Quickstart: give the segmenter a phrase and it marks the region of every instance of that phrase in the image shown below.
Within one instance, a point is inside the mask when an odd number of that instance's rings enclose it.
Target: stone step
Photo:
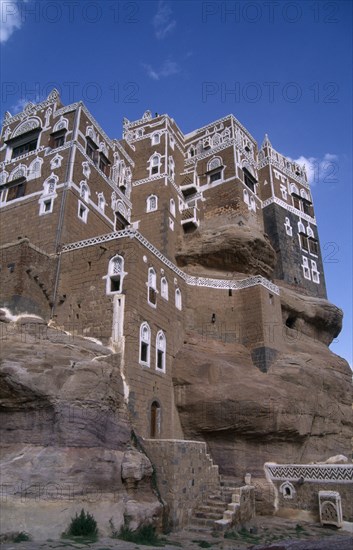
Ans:
[[[192,526],[205,527],[212,528],[215,521],[214,519],[200,518],[195,517],[193,516],[191,520],[191,524]]]
[[[224,510],[220,511],[221,512],[213,511],[215,512],[207,511],[202,511],[196,510],[193,514],[192,518],[196,518],[207,519],[213,520],[222,519],[224,512]]]
[[[205,504],[207,503],[198,506],[196,510],[197,512],[201,512],[208,513],[206,512],[214,513],[218,513],[218,512],[222,513],[226,508],[226,504],[222,502],[218,505],[210,504]]]

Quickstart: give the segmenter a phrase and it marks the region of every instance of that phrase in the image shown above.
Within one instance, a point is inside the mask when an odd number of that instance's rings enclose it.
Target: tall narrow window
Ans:
[[[308,258],[304,256],[302,256],[302,261],[303,261],[302,265],[304,277],[306,279],[311,280],[311,277],[310,270],[308,262]]]
[[[156,273],[153,267],[152,267],[148,269],[148,294],[147,298],[150,305],[156,306],[157,290],[157,280]]]
[[[181,310],[182,308],[182,301],[181,292],[179,288],[178,287],[175,291],[175,305],[177,309]]]
[[[317,269],[317,265],[316,261],[312,260],[311,261],[311,270],[312,278],[313,282],[319,284],[320,282],[320,274]]]
[[[176,215],[176,209],[175,202],[173,198],[171,198],[170,201],[170,211],[171,215],[175,217]]]
[[[166,277],[162,277],[161,280],[161,297],[166,300],[168,300],[168,283]]]
[[[152,135],[152,145],[156,145],[160,143],[160,134],[157,132]]]
[[[150,367],[150,347],[151,333],[150,328],[147,322],[143,322],[140,328],[140,343],[139,360],[140,364]]]
[[[156,401],[154,401],[151,406],[150,417],[150,436],[151,438],[155,438],[159,436],[160,435],[161,421],[161,409],[159,403]]]
[[[149,163],[149,168],[150,176],[159,174],[160,172],[160,170],[161,158],[159,154],[155,154],[150,158]]]
[[[166,339],[164,334],[162,330],[157,333],[156,340],[156,370],[163,372],[167,371],[166,370]]]
[[[107,294],[122,293],[123,279],[126,274],[124,271],[124,258],[119,255],[112,257],[109,263],[108,269],[107,284]]]
[[[147,212],[149,212],[156,211],[158,206],[158,198],[156,195],[152,195],[147,198],[147,209],[146,207]]]

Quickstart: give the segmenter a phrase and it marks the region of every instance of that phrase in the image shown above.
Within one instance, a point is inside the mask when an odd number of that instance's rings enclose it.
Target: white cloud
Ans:
[[[312,186],[321,183],[338,183],[339,172],[338,155],[329,153],[327,153],[321,158],[300,156],[298,159],[292,159],[288,157],[289,161],[295,162],[301,166],[305,165],[308,181]]]
[[[153,23],[155,31],[155,36],[159,39],[164,39],[166,35],[172,31],[176,25],[175,19],[172,19],[172,10],[169,4],[163,0],[160,0],[158,4],[158,8],[156,13],[153,19]]]
[[[149,77],[155,80],[159,80],[166,77],[180,73],[180,68],[176,62],[170,60],[166,60],[162,65],[159,70],[155,69],[149,64],[145,64],[143,65]]]
[[[14,32],[22,27],[23,20],[21,10],[22,8],[21,4],[29,1],[27,0],[0,0],[0,43],[5,43],[11,36]]]

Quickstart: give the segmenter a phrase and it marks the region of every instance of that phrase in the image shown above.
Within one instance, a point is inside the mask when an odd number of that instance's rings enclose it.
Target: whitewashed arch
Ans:
[[[42,157],[38,157],[32,161],[28,168],[28,179],[34,179],[41,176],[41,168],[43,161]]]
[[[57,122],[56,123],[53,128],[53,132],[57,132],[57,131],[65,129],[67,130],[68,128],[68,119],[61,117],[59,121]]]
[[[20,164],[19,166],[14,169],[11,173],[9,177],[9,181],[12,181],[21,177],[26,177],[27,173],[27,167],[24,165]]]
[[[224,165],[221,157],[214,157],[208,162],[207,167],[207,171],[210,171],[218,168]]]
[[[41,120],[35,117],[25,121],[21,123],[17,126],[13,132],[11,137],[13,138],[28,132],[30,131],[41,127]]]

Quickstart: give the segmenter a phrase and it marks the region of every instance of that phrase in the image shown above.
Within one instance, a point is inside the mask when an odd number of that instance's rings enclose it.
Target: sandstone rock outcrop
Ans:
[[[262,476],[264,461],[299,463],[327,458],[334,454],[348,454],[350,434],[353,429],[351,371],[346,361],[334,354],[321,342],[295,332],[294,337],[283,340],[282,347],[267,373],[260,372],[252,363],[250,350],[238,343],[226,343],[210,339],[204,341],[199,335],[189,334],[183,348],[177,356],[174,365],[174,380],[177,395],[183,395],[177,403],[186,437],[192,439],[202,439],[206,441],[214,459],[219,465],[222,472],[242,478],[248,470],[255,476]]]
[[[151,488],[152,465],[145,455],[132,447],[130,442],[131,430],[124,403],[124,389],[120,371],[120,357],[99,343],[65,333],[49,327],[39,318],[22,316],[15,322],[2,323],[1,402],[1,476],[3,489],[2,532],[21,530],[29,532],[36,538],[59,537],[77,511],[84,508],[95,515],[101,533],[110,534],[108,519],[112,518],[117,529],[127,517],[135,527],[143,521],[157,521],[161,513],[161,504]],[[128,476],[135,478],[133,489],[125,483]]]
[[[220,269],[224,271],[232,271],[244,274],[271,276],[275,265],[275,253],[268,239],[256,227],[227,225],[212,229],[206,229],[201,232],[196,232],[186,235],[180,243],[176,258],[180,266],[191,266],[196,265],[213,269]]]

